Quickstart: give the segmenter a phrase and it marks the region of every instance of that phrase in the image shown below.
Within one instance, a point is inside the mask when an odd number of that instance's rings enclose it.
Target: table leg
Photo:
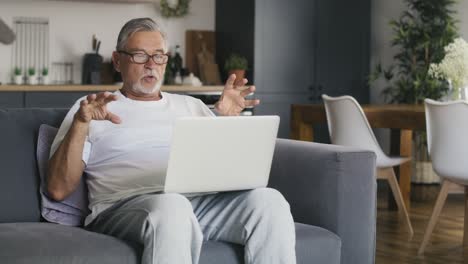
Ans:
[[[396,155],[408,157],[412,156],[412,130],[401,130],[391,129],[391,155]],[[400,166],[395,168],[395,172],[399,181],[399,186],[406,206],[409,211],[410,205],[411,179],[412,169],[412,160]],[[390,192],[389,197],[389,209],[398,209],[395,202]]]
[[[412,160],[405,163],[400,166],[400,175],[399,184],[402,194],[404,200],[407,208],[409,211],[410,207],[411,186],[412,166]],[[400,141],[400,156],[408,157],[412,157],[412,130],[401,130]]]
[[[299,111],[295,111],[293,110],[291,114],[291,125],[290,123],[291,128],[290,137],[292,139],[306,141],[313,141],[314,136],[313,130],[313,126],[302,121],[302,117],[300,112]]]

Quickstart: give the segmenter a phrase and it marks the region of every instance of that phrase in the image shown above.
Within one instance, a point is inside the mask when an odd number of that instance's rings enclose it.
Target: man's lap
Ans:
[[[218,240],[240,244],[244,244],[248,236],[245,225],[253,213],[259,218],[267,210],[275,210],[275,206],[285,200],[278,191],[268,188],[259,188],[259,189],[225,192],[196,196],[186,197],[180,194],[154,193],[135,196],[118,202],[98,215],[96,219],[88,226],[89,229],[98,232],[103,232],[103,227],[111,223],[116,223],[116,217],[122,226],[127,225],[121,221],[131,221],[131,225],[143,225],[145,220],[145,214],[165,214],[171,211],[179,211],[177,217],[190,217],[194,214],[197,219],[203,234],[205,240]],[[125,219],[129,214],[133,217]],[[108,227],[109,230],[113,229]]]

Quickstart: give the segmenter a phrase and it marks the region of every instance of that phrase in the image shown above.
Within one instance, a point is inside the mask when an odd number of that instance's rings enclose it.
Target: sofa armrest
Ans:
[[[375,153],[347,147],[284,139],[277,139],[270,176],[269,186],[278,190],[283,194],[290,204],[292,213],[295,221],[303,223],[322,227],[335,233],[342,239],[341,263],[374,263],[375,251],[376,219],[376,174]]]

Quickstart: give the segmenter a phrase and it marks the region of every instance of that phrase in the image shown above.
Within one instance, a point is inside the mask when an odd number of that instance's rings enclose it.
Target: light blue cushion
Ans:
[[[41,214],[47,221],[70,226],[82,226],[85,218],[89,214],[87,193],[87,189],[83,176],[79,185],[75,191],[63,201],[58,202],[48,197],[46,185],[47,171],[50,149],[58,130],[57,128],[50,126],[46,124],[42,124],[39,129],[37,148],[37,160],[40,178],[41,178],[40,186],[41,204]]]

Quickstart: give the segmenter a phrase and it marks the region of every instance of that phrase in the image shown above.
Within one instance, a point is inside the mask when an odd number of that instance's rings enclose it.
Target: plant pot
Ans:
[[[38,79],[36,75],[31,75],[27,77],[27,84],[32,85],[37,85],[38,83],[37,79]]]
[[[231,70],[228,72],[229,76],[233,74],[237,75],[236,76],[235,84],[242,84],[242,81],[245,76],[245,70],[235,69],[237,70]]]
[[[458,91],[458,99],[461,100],[468,100],[468,86],[462,86],[464,87],[460,87]]]
[[[17,85],[22,85],[23,83],[23,76],[21,75],[15,75],[13,78],[13,83]]]
[[[440,183],[440,177],[433,171],[432,162],[430,161],[413,161],[413,169],[412,182],[414,183],[431,184],[436,183]]]
[[[48,75],[44,76],[41,76],[40,80],[40,84],[45,85],[51,84],[50,83],[50,79]]]

